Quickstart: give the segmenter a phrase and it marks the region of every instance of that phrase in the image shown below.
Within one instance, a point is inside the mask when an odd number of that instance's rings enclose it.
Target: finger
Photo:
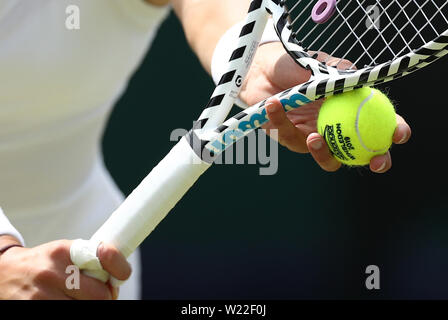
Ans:
[[[371,171],[378,173],[384,173],[388,171],[392,166],[392,161],[391,156],[389,151],[385,155],[381,155],[373,157],[370,162],[370,167]]]
[[[60,292],[56,293],[50,293],[44,292],[42,293],[36,293],[32,295],[29,298],[29,299],[34,300],[53,300],[51,301],[58,300],[72,300],[74,299]]]
[[[30,295],[26,297],[25,296],[18,299],[45,300],[72,300],[72,298],[70,297],[61,290],[55,287],[50,287],[35,286],[32,288],[30,288]]]
[[[101,243],[98,249],[97,254],[104,269],[111,275],[116,278],[120,280],[127,280],[130,275],[132,270],[130,265],[125,258],[121,252],[112,245],[105,243]]]
[[[70,288],[65,287],[64,293],[68,296],[74,299],[79,300],[111,300],[113,297],[113,293],[108,284],[101,282],[101,281],[83,274],[81,272],[79,280],[79,288]]]
[[[270,129],[267,130],[269,134],[272,129],[278,129],[278,141],[283,145],[292,151],[303,153],[307,153],[308,151],[304,143],[305,139],[304,135],[294,125],[288,118],[280,102],[280,101],[273,99],[267,102],[266,108],[267,114],[269,118],[270,122]]]
[[[112,298],[113,300],[117,300],[119,296],[119,287],[116,287],[112,286],[109,282],[109,289],[110,289],[112,294]]]
[[[314,159],[323,170],[330,172],[336,171],[341,167],[341,163],[334,158],[329,150],[324,138],[320,134],[316,133],[313,133],[308,136],[307,141],[307,145],[309,150],[311,154]]]
[[[336,67],[336,68],[341,70],[352,69],[356,69],[356,68],[353,64],[353,63],[348,60],[336,57],[330,56],[329,54],[322,52],[316,52],[310,51],[311,55],[312,54],[318,53],[317,60],[318,60],[324,63],[329,66]]]
[[[393,138],[393,142],[396,144],[403,144],[407,142],[410,138],[411,134],[411,128],[401,116],[397,114],[397,127],[394,133]]]

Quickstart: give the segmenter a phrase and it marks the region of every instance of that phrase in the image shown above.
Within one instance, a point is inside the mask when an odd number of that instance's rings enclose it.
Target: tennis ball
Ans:
[[[317,123],[318,132],[325,138],[330,150],[335,158],[344,164],[352,166],[361,166],[369,164],[372,157],[386,153],[392,144],[392,138],[397,125],[395,109],[392,104],[385,94],[375,88],[365,87],[360,89],[329,97],[323,104],[320,110]]]

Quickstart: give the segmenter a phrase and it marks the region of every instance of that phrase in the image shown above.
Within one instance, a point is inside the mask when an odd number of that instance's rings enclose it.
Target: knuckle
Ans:
[[[36,272],[34,280],[39,283],[51,283],[55,282],[55,280],[59,279],[59,276],[57,272],[47,267],[44,267]]]
[[[52,243],[50,250],[50,257],[58,259],[64,258],[69,256],[69,245],[64,241],[56,241]]]
[[[285,132],[285,131],[279,133],[279,142],[289,148],[290,147],[294,147],[296,143],[297,145],[298,140],[296,136],[296,135],[291,132]]]
[[[329,172],[334,172],[338,171],[341,167],[342,165],[336,159],[332,158],[328,160],[320,163],[321,168],[326,171]]]

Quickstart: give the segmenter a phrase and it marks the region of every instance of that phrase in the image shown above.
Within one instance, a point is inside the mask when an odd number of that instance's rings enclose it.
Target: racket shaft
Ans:
[[[91,240],[108,242],[116,246],[124,256],[128,257],[153,230],[182,197],[209,166],[211,165],[200,160],[198,156],[194,153],[184,137],[176,145],[125,200],[91,238]]]
[[[235,72],[231,82],[221,81],[215,89],[212,95],[212,99],[221,96],[223,97],[218,107],[215,107],[213,114],[204,125],[204,129],[209,129],[213,130],[221,125],[228,115],[234,103],[240,92],[243,81],[246,77],[254,58],[267,23],[270,14],[264,9],[258,9],[249,12],[243,24],[243,29],[240,34],[238,41],[235,44],[235,49],[231,55],[226,70],[230,72]],[[244,48],[242,57],[239,57],[239,52]],[[251,30],[249,33],[247,30]]]

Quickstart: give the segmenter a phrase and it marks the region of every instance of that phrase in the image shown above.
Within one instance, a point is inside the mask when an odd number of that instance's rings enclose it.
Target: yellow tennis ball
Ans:
[[[356,166],[368,165],[372,157],[386,153],[392,144],[392,138],[397,125],[395,109],[392,104],[385,94],[375,88],[365,87],[360,89],[329,97],[323,104],[319,113],[317,125],[318,131],[325,139],[334,157],[341,162],[347,165]]]

